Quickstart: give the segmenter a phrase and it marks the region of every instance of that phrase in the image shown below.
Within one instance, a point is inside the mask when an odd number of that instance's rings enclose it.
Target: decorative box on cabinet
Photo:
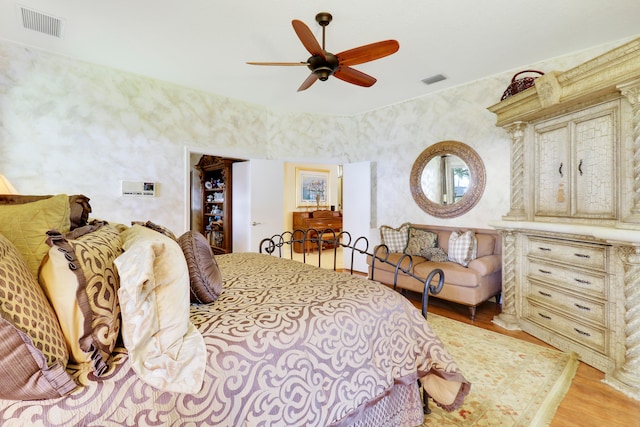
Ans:
[[[490,223],[503,236],[503,301],[501,314],[494,318],[494,323],[509,329],[522,329],[560,349],[578,353],[581,360],[605,372],[605,382],[628,395],[640,400],[640,337],[640,37],[565,72],[549,71],[537,79],[533,86],[488,108],[497,115],[497,125],[505,129],[511,140],[510,208],[503,218]]]

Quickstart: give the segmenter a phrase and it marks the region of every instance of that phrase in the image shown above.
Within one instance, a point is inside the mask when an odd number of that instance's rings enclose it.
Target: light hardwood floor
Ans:
[[[550,426],[555,427],[561,427],[622,426],[627,427],[640,426],[640,402],[630,398],[601,382],[604,377],[603,373],[581,362],[569,391],[561,403]],[[487,302],[478,307],[475,320],[471,322],[467,307],[432,298],[429,301],[428,313],[433,313],[513,337],[549,347],[547,344],[522,331],[508,331],[495,325],[491,321],[495,315],[500,314],[500,305],[492,302]],[[420,308],[420,303],[417,297],[408,296],[416,306]]]

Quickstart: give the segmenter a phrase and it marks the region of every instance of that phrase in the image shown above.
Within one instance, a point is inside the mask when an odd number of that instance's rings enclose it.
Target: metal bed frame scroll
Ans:
[[[282,258],[287,252],[293,261],[293,243],[301,243],[304,249],[302,252],[303,262],[307,264],[307,242],[317,248],[318,268],[322,268],[322,252],[331,246],[333,253],[333,270],[337,272],[337,265],[338,247],[350,253],[350,262],[348,270],[350,274],[354,273],[354,260],[356,253],[362,254],[371,257],[371,267],[368,274],[368,279],[374,280],[375,262],[387,263],[395,268],[393,284],[393,289],[397,291],[397,279],[400,272],[424,284],[421,307],[423,317],[427,319],[428,299],[430,294],[435,295],[440,292],[444,284],[444,272],[440,269],[433,269],[425,279],[412,274],[413,262],[411,255],[405,254],[395,263],[388,259],[390,253],[388,247],[383,244],[375,246],[372,252],[368,252],[369,248],[369,242],[367,238],[362,236],[354,240],[349,232],[343,231],[337,233],[331,229],[322,230],[312,229],[303,230],[297,229],[292,232],[287,230],[281,234],[263,239],[260,243],[259,252],[264,253]],[[424,414],[430,414],[427,394],[423,392]],[[409,259],[407,268],[401,267],[404,259]],[[438,275],[437,284],[432,284],[436,279]],[[294,239],[294,235],[303,237]]]

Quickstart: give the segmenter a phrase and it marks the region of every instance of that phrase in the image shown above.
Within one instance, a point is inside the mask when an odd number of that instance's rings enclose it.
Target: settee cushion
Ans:
[[[438,247],[438,235],[430,231],[412,227],[409,227],[409,236],[405,251],[406,254],[427,257],[433,252],[428,250]]]
[[[426,278],[432,270],[438,268],[443,270],[445,275],[445,286],[454,285],[471,288],[479,286],[482,275],[476,270],[469,268],[467,268],[457,263],[453,262],[440,263],[431,261],[426,261],[415,266],[413,271],[416,276]]]
[[[467,267],[470,262],[477,257],[477,250],[478,246],[474,231],[468,230],[464,232],[454,231],[449,235],[449,247],[448,256],[449,260],[457,263],[465,267]]]
[[[476,271],[483,276],[491,274],[502,269],[502,259],[501,255],[485,255],[485,256],[476,258],[469,263],[468,268]]]
[[[386,245],[391,253],[403,253],[407,246],[409,238],[409,233],[410,223],[405,223],[396,229],[389,226],[383,225],[380,227],[381,243]]]
[[[39,280],[57,315],[73,360],[77,363],[91,362],[94,373],[99,376],[107,369],[106,363],[114,348],[120,332],[120,308],[117,296],[119,285],[119,277],[113,261],[122,253],[122,244],[119,231],[115,228],[100,221],[93,224],[78,228],[65,235],[50,230],[48,242],[51,247],[42,264]]]
[[[378,260],[377,259],[375,263],[375,267],[383,270],[390,271],[395,271],[395,266],[400,262],[399,266],[406,270],[412,271],[414,266],[419,263],[427,261],[427,259],[423,257],[417,256],[413,256],[409,257],[402,253],[389,253],[386,259],[389,263]],[[376,254],[380,258],[385,259],[384,251],[380,251]],[[371,258],[369,255],[368,260],[369,265],[371,265]],[[402,262],[399,261],[402,257]],[[411,270],[408,269],[411,267]]]
[[[222,276],[210,246],[205,237],[197,231],[189,230],[179,237],[178,242],[184,254],[188,266],[190,283],[190,299],[192,303],[205,304],[215,302],[222,291]]]
[[[54,398],[64,396],[76,388],[76,384],[65,370],[68,358],[68,350],[56,316],[35,278],[29,270],[26,263],[16,248],[7,238],[0,234],[0,339],[2,343],[0,350],[0,399],[29,400]]]
[[[49,249],[46,241],[47,237],[46,232],[52,229],[65,233],[70,230],[70,211],[68,195],[59,195],[28,203],[0,205],[0,232],[14,244],[26,262],[34,278],[37,278],[40,264]]]

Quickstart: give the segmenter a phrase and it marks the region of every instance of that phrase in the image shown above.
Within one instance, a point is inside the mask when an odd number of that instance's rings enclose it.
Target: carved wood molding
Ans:
[[[640,37],[582,64],[564,72],[551,71],[536,79],[535,85],[488,108],[492,112],[497,115],[497,126],[503,126],[518,121],[529,121],[568,110],[590,99],[619,95],[618,85],[640,77]]]

